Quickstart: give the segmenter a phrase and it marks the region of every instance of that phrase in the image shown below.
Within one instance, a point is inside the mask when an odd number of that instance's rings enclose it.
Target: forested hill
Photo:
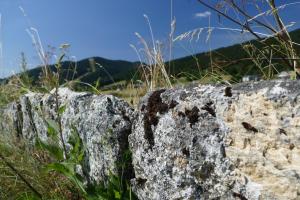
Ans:
[[[260,74],[261,72],[259,68],[253,64],[252,59],[247,59],[250,57],[243,48],[242,46],[250,43],[257,47],[260,47],[260,43],[256,40],[252,40],[241,44],[237,44],[230,46],[216,49],[211,52],[206,52],[177,59],[173,60],[171,63],[171,70],[173,74],[182,74],[185,76],[189,76],[189,75],[198,77],[204,74],[210,66],[211,60],[212,59],[214,66],[216,70],[223,71],[220,73],[227,73],[238,79],[247,74]],[[300,29],[298,29],[290,32],[290,36],[295,43],[300,43]],[[275,66],[278,71],[288,70],[292,70],[288,66],[281,62],[278,62],[278,65]],[[295,45],[298,55],[300,54],[300,46]],[[272,45],[277,44],[271,38],[268,42]]]
[[[126,80],[133,76],[137,69],[140,63],[120,60],[111,60],[99,57],[93,57],[85,59],[75,62],[70,61],[65,61],[61,63],[62,79],[63,81],[72,80],[76,80],[87,83],[93,84],[97,81],[99,81],[101,85],[105,85],[114,82],[122,80]],[[35,83],[42,72],[42,67],[38,67],[27,71],[27,74],[32,78]],[[51,65],[49,66],[52,71],[56,71],[55,65]]]
[[[167,70],[173,75],[179,77],[183,76],[194,79],[199,78],[209,71],[211,71],[211,59],[213,62],[214,71],[219,71],[222,73],[230,75],[239,81],[243,75],[250,74],[261,74],[260,69],[254,65],[252,59],[246,59],[250,57],[244,50],[242,46],[250,43],[257,47],[260,47],[260,43],[254,40],[243,43],[217,49],[210,52],[206,52],[177,59],[166,63],[167,67],[172,66]],[[94,85],[97,81],[103,86],[115,82],[123,80],[127,81],[131,79],[135,76],[139,66],[139,62],[133,62],[118,60],[111,60],[99,57],[93,57],[77,61],[79,62],[66,61],[62,62],[62,80],[66,81],[69,80],[76,80]],[[27,73],[34,83],[37,81],[42,71],[42,67],[38,67],[27,71]],[[293,31],[290,34],[294,42],[300,43],[300,29]],[[280,71],[287,70],[291,70],[287,65],[279,62],[276,66],[276,70]],[[50,65],[51,70],[56,71],[55,65]],[[297,51],[300,53],[300,47],[295,45]],[[274,41],[270,40],[270,44],[274,45]]]

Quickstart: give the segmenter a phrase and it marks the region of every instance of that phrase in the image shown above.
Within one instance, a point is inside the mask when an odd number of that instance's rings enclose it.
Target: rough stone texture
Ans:
[[[240,199],[245,200],[272,199],[300,199],[300,82],[278,80],[252,83],[244,83],[230,87],[218,85],[195,86],[188,88],[156,91],[145,96],[141,102],[135,115],[132,133],[129,137],[129,142],[133,155],[133,163],[136,177],[132,180],[134,190],[141,199]]]
[[[73,126],[77,129],[81,139],[82,139],[86,149],[85,156],[85,160],[83,168],[83,172],[86,177],[88,182],[92,183],[102,181],[106,181],[110,172],[119,173],[117,166],[121,160],[123,155],[128,149],[128,136],[131,132],[131,121],[133,110],[127,103],[111,95],[93,95],[89,93],[81,93],[73,92],[65,88],[61,88],[58,93],[59,95],[59,104],[66,107],[61,117],[63,138],[67,142]],[[15,133],[19,138],[24,138],[32,144],[38,136],[42,141],[47,141],[47,127],[45,121],[49,119],[56,120],[56,103],[54,94],[46,94],[30,93],[21,97],[19,102],[10,104],[9,107],[2,112],[2,121],[1,125],[2,130],[8,134]],[[132,171],[127,171],[127,179],[133,176]]]
[[[123,101],[109,95],[102,95],[98,96],[87,93],[76,93],[64,88],[59,90],[59,103],[66,106],[62,119],[63,134],[66,142],[71,132],[71,126],[75,126],[86,146],[86,158],[83,172],[90,183],[106,180],[110,171],[118,173],[117,163],[127,149],[129,145],[133,155],[134,178],[133,171],[127,171],[127,178],[132,178],[133,189],[140,199],[162,200],[166,199],[217,199],[230,200],[236,199],[247,200],[270,199],[279,200],[300,199],[300,81],[272,81],[252,82],[235,85],[230,87],[219,85],[194,86],[167,90],[159,90],[148,94],[143,98],[135,112]],[[1,117],[0,129],[7,135],[13,134],[34,144],[36,136],[47,142],[45,119],[56,119],[54,94],[44,94],[30,93],[20,98],[19,102],[10,104],[4,111],[0,111]]]

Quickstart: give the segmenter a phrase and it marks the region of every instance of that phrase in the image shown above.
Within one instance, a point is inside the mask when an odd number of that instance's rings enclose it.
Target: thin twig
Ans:
[[[257,38],[260,43],[264,38],[262,38],[249,27],[249,25],[243,24],[233,18],[221,11],[206,3],[202,0],[198,0],[199,3],[214,11],[223,16],[229,20],[240,26],[251,33],[251,34]],[[285,57],[284,57],[280,55],[280,58],[290,67],[294,69],[293,63],[292,65]],[[271,49],[275,51],[278,51],[274,47],[266,42],[267,43],[261,43],[267,46]],[[298,73],[297,74],[298,76]]]
[[[264,38],[262,38],[257,34],[248,26],[245,24],[243,24],[226,14],[217,9],[201,0],[198,0],[199,3],[218,13],[219,14],[233,22],[242,27],[246,30],[248,31],[258,39],[261,40]]]
[[[31,185],[19,171],[10,163],[6,160],[4,156],[0,153],[0,157],[3,161],[13,172],[17,174],[20,178],[34,193],[41,199],[42,199],[42,195]]]
[[[254,19],[251,21],[253,21],[259,25],[260,25],[268,29],[274,33],[277,33],[277,31],[273,28],[258,20],[257,20],[244,11],[238,6],[236,4],[234,1],[234,0],[229,1],[233,4],[232,5],[236,10],[249,19]],[[247,22],[248,24],[248,19]]]

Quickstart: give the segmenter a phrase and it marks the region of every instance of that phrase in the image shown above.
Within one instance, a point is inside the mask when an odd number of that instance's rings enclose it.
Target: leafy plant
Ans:
[[[81,165],[84,158],[84,153],[85,149],[82,141],[79,136],[78,132],[74,126],[72,128],[71,134],[69,138],[68,143],[71,147],[65,156],[62,147],[58,143],[59,132],[58,125],[53,121],[48,121],[48,133],[49,139],[47,143],[40,140],[37,141],[37,147],[41,149],[46,150],[52,157],[53,161],[45,166],[45,170],[50,173],[51,172],[55,172],[61,174],[69,180],[70,180],[80,193],[83,198],[90,200],[102,199],[105,200],[118,199],[127,200],[136,199],[136,196],[132,193],[130,185],[123,177],[123,171],[126,170],[126,164],[130,158],[131,154],[129,153],[125,153],[120,163],[120,167],[122,171],[121,177],[111,173],[107,182],[105,184],[104,182],[97,185],[85,185],[83,177],[82,177],[77,173],[76,168]]]
[[[37,142],[37,147],[47,151],[53,157],[54,161],[46,165],[45,169],[49,172],[54,171],[61,174],[70,180],[77,188],[83,196],[87,196],[87,192],[84,188],[83,178],[75,171],[76,167],[81,164],[84,154],[84,147],[82,142],[75,127],[72,128],[71,135],[68,142],[71,146],[71,150],[67,152],[67,155],[64,155],[64,150],[57,144],[58,138],[58,129],[56,124],[52,122],[51,125],[48,122],[48,136],[51,136],[47,142],[48,143],[41,141],[39,138]]]
[[[127,183],[122,180],[122,178],[111,173],[110,174],[109,179],[107,184],[102,183],[98,185],[91,187],[88,188],[89,195],[90,193],[89,199],[94,200],[132,200],[137,199],[136,195],[132,192],[130,184],[127,181]]]
[[[74,186],[70,181],[63,176],[52,172],[48,173],[44,170],[44,166],[53,161],[53,160],[46,151],[36,149],[28,148],[28,144],[10,133],[6,135],[10,137],[4,137],[4,135],[0,135],[0,149],[3,159],[0,159],[0,199],[70,199],[70,197],[75,196],[76,192],[70,189]],[[30,185],[38,192],[34,192],[29,186]]]

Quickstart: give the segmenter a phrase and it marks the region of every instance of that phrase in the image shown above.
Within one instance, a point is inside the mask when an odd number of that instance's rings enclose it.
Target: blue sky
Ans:
[[[45,51],[48,45],[58,48],[62,44],[67,43],[71,45],[68,52],[69,56],[79,60],[88,57],[95,56],[99,56],[111,59],[120,59],[132,61],[137,61],[138,57],[129,44],[133,44],[139,47],[139,41],[134,33],[138,32],[147,40],[151,39],[147,22],[143,16],[145,13],[149,17],[152,27],[155,39],[166,43],[170,30],[170,4],[171,0],[0,0],[1,26],[0,33],[0,38],[2,46],[2,55],[0,61],[0,78],[19,71],[20,53],[24,52],[28,61],[29,68],[35,67],[41,63],[36,52],[29,35],[26,31],[29,27],[33,27],[37,29]],[[176,27],[175,36],[193,29],[208,26],[209,18],[207,14],[208,9],[203,7],[195,0],[173,0],[173,13],[176,20]],[[180,57],[195,53],[233,44],[245,39],[238,33],[233,34],[231,31],[213,31],[209,42],[205,41],[207,33],[203,32],[199,41],[187,42],[175,42],[174,47],[174,58]],[[298,13],[300,9],[300,4],[286,8],[282,14],[285,22],[296,22],[294,28],[299,27],[300,21],[300,16]],[[227,22],[220,24],[216,15],[212,12],[211,19],[211,25],[222,27],[235,27]],[[297,2],[295,1],[279,1],[278,5],[283,2]],[[20,7],[25,11],[26,15],[21,11]]]

